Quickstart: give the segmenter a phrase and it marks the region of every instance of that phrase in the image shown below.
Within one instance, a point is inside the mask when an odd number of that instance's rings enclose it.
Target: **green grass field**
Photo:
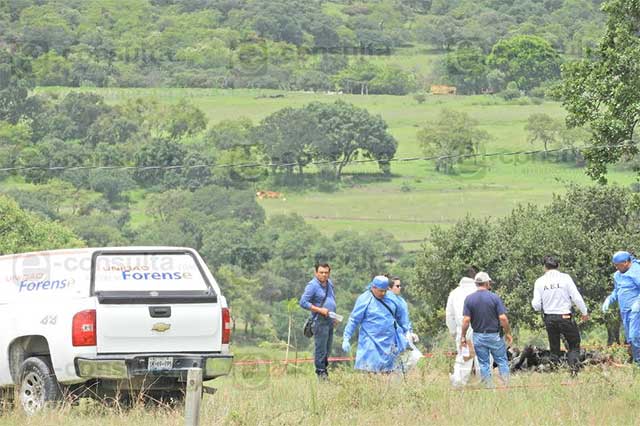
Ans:
[[[372,376],[356,373],[346,365],[333,372],[329,383],[319,383],[308,370],[285,375],[282,369],[262,367],[252,375],[236,374],[224,380],[209,382],[219,390],[214,396],[205,395],[202,403],[200,425],[373,425],[377,426],[430,424],[447,425],[636,425],[640,410],[636,401],[640,386],[637,367],[628,366],[592,366],[581,372],[577,378],[570,378],[567,372],[514,374],[509,388],[483,389],[475,380],[464,391],[450,388],[448,377],[450,359],[442,356],[422,360],[416,370],[403,379],[395,376]],[[182,407],[170,408],[147,408],[138,405],[132,409],[107,408],[100,404],[84,400],[79,406],[65,406],[29,418],[14,410],[0,413],[0,425],[15,426],[39,425],[64,426],[113,426],[127,424],[142,426],[175,426],[184,424]]]
[[[450,225],[467,215],[480,217],[504,215],[519,203],[543,204],[549,201],[554,193],[562,193],[568,183],[590,183],[582,169],[566,164],[540,161],[529,156],[519,155],[465,161],[454,176],[436,173],[431,161],[393,162],[391,179],[371,183],[364,182],[356,175],[378,172],[376,164],[355,164],[346,168],[346,173],[355,175],[348,185],[336,192],[290,191],[280,188],[256,187],[261,190],[283,190],[286,200],[264,200],[260,202],[268,215],[296,212],[327,234],[342,230],[364,231],[382,228],[391,232],[410,249],[416,249],[432,225]],[[425,103],[419,104],[410,96],[367,96],[255,90],[184,89],[77,89],[96,91],[112,104],[138,97],[172,103],[185,97],[204,111],[212,125],[224,120],[248,117],[255,123],[279,109],[290,106],[300,107],[312,101],[332,102],[341,98],[383,117],[399,144],[396,158],[422,156],[415,134],[424,123],[435,119],[443,107],[469,113],[491,137],[482,149],[488,153],[540,149],[527,142],[524,128],[529,114],[543,112],[557,118],[565,116],[562,106],[554,102],[546,102],[541,105],[509,103],[493,96],[428,96]],[[135,224],[144,220],[144,198],[136,194],[132,215]],[[634,181],[633,173],[611,171],[610,181],[627,185]],[[47,88],[47,92],[63,94],[72,89],[66,88]],[[283,93],[284,98],[265,98],[260,96]],[[307,171],[314,174],[315,169],[311,166]]]

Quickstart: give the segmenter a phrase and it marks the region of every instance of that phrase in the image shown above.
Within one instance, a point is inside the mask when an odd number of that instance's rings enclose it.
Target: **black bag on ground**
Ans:
[[[303,335],[308,338],[314,337],[313,336],[313,324],[317,314],[315,313],[309,317],[305,322],[303,326]],[[320,307],[324,307],[323,306],[326,301],[328,294],[329,287],[329,283],[327,281],[327,287],[325,293],[324,298],[320,306]]]

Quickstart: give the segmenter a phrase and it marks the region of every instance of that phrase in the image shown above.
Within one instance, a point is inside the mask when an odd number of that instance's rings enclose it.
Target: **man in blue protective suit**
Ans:
[[[612,260],[617,271],[614,274],[614,289],[610,295],[606,298],[602,306],[603,313],[607,311],[611,304],[618,302],[626,340],[630,344],[632,355],[634,362],[640,364],[640,265],[636,259],[628,252],[624,251],[618,251],[613,255]]]
[[[356,329],[360,327],[356,356],[355,369],[371,372],[392,372],[400,367],[396,361],[398,357],[407,347],[405,333],[409,330],[403,306],[395,295],[386,293],[389,287],[389,279],[384,276],[376,276],[370,284],[370,288],[359,296],[352,311],[344,331],[342,349],[346,352],[350,352],[351,348],[349,341]]]

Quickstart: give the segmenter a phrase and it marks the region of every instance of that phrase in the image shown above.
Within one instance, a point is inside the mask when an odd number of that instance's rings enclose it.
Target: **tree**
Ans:
[[[485,62],[486,57],[480,49],[471,47],[465,47],[449,53],[445,56],[444,63],[444,77],[453,85],[457,87],[457,93],[464,94],[474,94],[479,93],[484,89],[488,89],[487,76],[488,69]]]
[[[233,326],[235,330],[236,320],[241,320],[244,324],[244,331],[245,337],[256,337],[256,329],[265,319],[261,313],[264,312],[264,307],[257,291],[260,287],[257,279],[253,279],[246,277],[240,269],[231,265],[226,265],[219,268],[216,272],[217,279],[222,287],[225,288],[225,293],[229,299],[231,308],[233,313]]]
[[[434,15],[429,15],[418,21],[416,30],[417,38],[422,41],[430,44],[439,49],[443,49],[447,51],[451,50],[455,45],[463,39],[462,28],[461,22],[450,15],[444,15],[440,16]]]
[[[36,84],[40,86],[67,86],[71,85],[71,67],[69,62],[63,57],[52,50],[44,54],[33,60],[32,65]]]
[[[63,140],[72,139],[85,139],[89,130],[96,121],[104,114],[110,112],[111,108],[105,104],[104,100],[101,96],[94,93],[83,93],[71,92],[66,95],[62,101],[55,105],[55,111],[54,115],[50,117],[48,125],[48,135],[57,137]]]
[[[28,116],[29,108],[29,90],[33,88],[33,83],[31,73],[31,64],[29,60],[17,54],[12,54],[0,46],[0,121],[7,121],[12,124],[16,124],[22,117]]]
[[[235,219],[244,222],[251,223],[254,228],[263,223],[265,218],[265,213],[263,209],[256,201],[255,193],[251,191],[230,190],[212,185],[194,191],[187,207],[191,210],[199,212],[207,217],[207,221],[229,219]]]
[[[123,197],[123,192],[135,188],[135,183],[132,178],[130,171],[114,170],[94,170],[90,172],[88,179],[88,186],[93,190],[102,193],[106,200],[113,204],[120,201],[126,201],[126,197]]]
[[[24,177],[27,182],[36,183],[45,183],[50,177],[48,174],[46,169],[49,165],[48,160],[43,152],[36,147],[28,146],[21,150],[15,162],[18,167],[23,167],[24,169],[20,170],[20,174]]]
[[[207,125],[206,117],[202,111],[196,107],[188,103],[185,99],[181,99],[178,104],[169,107],[167,114],[167,121],[165,125],[165,129],[171,139],[177,140],[183,137],[196,134],[205,130]]]
[[[127,117],[118,109],[115,109],[108,113],[101,114],[90,126],[87,130],[86,140],[92,147],[102,143],[113,145],[122,145],[132,141],[136,137],[140,138],[140,125],[134,119]],[[125,148],[120,146],[119,149]]]
[[[172,169],[167,167],[174,166],[180,166],[184,164],[186,155],[186,151],[184,147],[178,143],[172,140],[157,138],[143,146],[136,152],[134,161],[137,168],[133,176],[136,181],[142,185],[156,185],[160,184],[170,187],[178,186],[180,182],[181,169]]]
[[[477,128],[477,121],[473,119],[466,113],[443,109],[436,122],[428,124],[418,131],[417,137],[426,156],[439,157],[435,160],[436,170],[448,174],[454,172],[454,164],[463,162],[464,158],[460,156],[478,153],[480,144],[489,138],[489,133]]]
[[[208,263],[216,268],[225,264],[236,265],[249,272],[253,272],[260,268],[268,257],[269,247],[262,243],[256,236],[254,225],[249,222],[244,222],[234,219],[226,219],[212,222],[207,226],[203,235],[203,241],[201,253]]]
[[[192,228],[185,226],[184,222],[172,218],[172,219],[165,222],[154,221],[145,223],[135,230],[135,234],[132,240],[133,245],[154,246],[174,246],[199,248],[201,235],[194,233]]]
[[[30,127],[27,122],[22,121],[14,125],[5,121],[0,121],[0,167],[10,167],[14,166],[20,151],[24,148],[29,145],[32,132]]]
[[[608,16],[606,32],[595,51],[589,53],[587,58],[567,64],[563,67],[563,81],[557,92],[568,112],[567,121],[571,127],[589,124],[592,134],[591,147],[583,151],[588,165],[587,174],[600,182],[606,182],[607,166],[618,161],[623,156],[633,156],[638,153],[635,130],[640,118],[640,111],[637,107],[640,103],[640,63],[637,59],[640,55],[640,37],[638,33],[637,23],[640,18],[640,1],[610,0],[604,4],[603,9]]]
[[[237,147],[243,147],[250,148],[255,142],[251,137],[253,125],[250,119],[245,117],[241,117],[234,120],[223,120],[211,127],[207,134],[206,139],[212,143],[218,150],[225,150]]]
[[[405,95],[410,92],[414,91],[416,87],[416,83],[414,77],[411,73],[405,71],[398,67],[390,66],[384,66],[380,68],[378,73],[370,83],[369,92],[373,94]]]
[[[275,215],[269,218],[265,225],[258,229],[258,238],[270,249],[269,258],[263,266],[264,269],[284,278],[286,285],[279,288],[284,299],[300,297],[300,284],[307,282],[310,267],[318,260],[314,256],[320,247],[327,247],[329,243],[326,237],[318,234],[318,230],[306,223],[302,217],[294,214],[288,215]],[[326,261],[329,257],[321,259]]]
[[[565,150],[562,154],[562,161],[574,161],[576,166],[580,167],[584,166],[584,161],[583,148],[587,143],[590,137],[590,134],[588,130],[582,127],[578,127],[568,128],[564,126],[560,131],[560,141],[561,145]]]
[[[474,48],[480,49],[483,53],[488,54],[495,43],[506,36],[517,25],[514,18],[508,14],[499,12],[489,9],[478,13],[474,12],[474,14],[465,19],[460,27],[462,34],[464,45],[457,48],[475,49]]]
[[[319,124],[316,116],[306,109],[295,109],[290,107],[279,110],[265,118],[254,130],[254,136],[262,146],[271,163],[275,164],[274,170],[280,167],[285,169],[288,174],[292,174],[294,167],[298,166],[298,173],[302,177],[304,168],[313,159],[313,148],[321,137]]]
[[[84,190],[80,190],[71,183],[65,180],[54,178],[45,184],[35,185],[33,189],[23,190],[18,189],[9,191],[9,195],[13,197],[19,204],[21,208],[35,212],[55,220],[77,214],[81,210],[86,209],[87,205],[96,199],[96,193]]]
[[[414,12],[420,14],[424,14],[428,13],[430,8],[431,8],[432,0],[399,0],[398,3],[403,6],[409,8]]]
[[[69,22],[78,18],[79,11],[60,5],[34,5],[23,10],[20,15],[19,23],[23,30],[23,37],[21,49],[34,58],[51,50],[57,50],[57,53],[64,54],[74,42],[74,36]]]
[[[532,144],[539,142],[543,143],[546,159],[548,148],[558,141],[559,134],[563,127],[561,122],[544,113],[534,113],[529,116],[524,129],[528,132],[527,141]]]
[[[66,220],[65,223],[73,229],[75,233],[81,237],[88,245],[94,247],[121,246],[125,246],[130,242],[122,234],[120,230],[116,219],[112,213],[96,213],[88,215],[75,216]]]
[[[333,79],[339,89],[349,93],[360,93],[361,95],[365,95],[369,93],[369,85],[376,77],[381,70],[378,66],[367,61],[364,59],[360,58],[352,63],[333,77]]]
[[[192,192],[181,189],[173,189],[157,193],[149,193],[146,198],[146,208],[145,213],[157,221],[162,222],[166,222],[171,219],[177,210],[182,208],[190,202],[192,198]]]
[[[216,163],[217,167],[212,170],[212,181],[218,185],[228,188],[232,187],[242,189],[246,188],[248,183],[256,182],[265,177],[268,173],[267,169],[258,165],[264,162],[264,154],[261,146],[238,146],[221,151],[216,154]],[[239,164],[244,166],[239,166],[231,167]]]
[[[390,159],[396,154],[397,142],[387,131],[387,125],[381,117],[370,115],[366,109],[358,108],[341,100],[331,104],[316,102],[311,103],[304,108],[314,115],[320,127],[320,134],[324,136],[316,140],[314,149],[319,159],[331,161],[334,165],[336,179],[340,179],[344,167],[357,157],[359,152],[363,152],[367,155],[378,160],[380,167],[384,170]]]
[[[327,53],[321,55],[320,59],[315,66],[317,70],[323,73],[328,75],[332,75],[336,74],[348,66],[349,59],[344,55],[340,55]]]
[[[264,154],[262,146],[253,135],[254,128],[250,119],[243,117],[233,120],[224,120],[211,127],[204,138],[205,151],[214,150],[216,159],[216,163],[219,167],[213,169],[213,181],[217,184],[228,188],[233,186],[242,188],[249,182],[259,180],[267,171],[260,167],[224,167],[224,165],[261,163]]]
[[[335,87],[330,76],[321,71],[313,69],[300,69],[295,74],[295,87],[302,90],[323,91],[330,91]]]
[[[21,210],[15,202],[4,195],[0,195],[0,255],[50,249],[80,247],[84,245],[68,228],[57,223],[44,220],[31,213]]]
[[[507,81],[514,81],[521,90],[528,91],[544,82],[556,79],[560,76],[560,68],[561,60],[559,55],[547,41],[537,36],[521,35],[502,40],[496,43],[487,59],[488,65],[503,72]]]

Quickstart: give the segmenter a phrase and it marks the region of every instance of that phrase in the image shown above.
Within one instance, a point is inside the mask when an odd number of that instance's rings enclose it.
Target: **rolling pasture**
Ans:
[[[327,235],[343,229],[361,231],[383,228],[394,234],[409,249],[417,249],[432,225],[449,225],[467,215],[480,217],[505,215],[518,203],[542,204],[549,201],[554,193],[562,193],[568,183],[586,183],[590,181],[582,169],[570,163],[560,163],[520,154],[466,160],[456,167],[458,173],[451,175],[436,173],[432,161],[407,161],[392,163],[392,177],[388,179],[372,179],[379,170],[374,162],[354,164],[344,169],[347,175],[338,191],[289,190],[285,188],[266,188],[258,184],[255,190],[276,190],[284,192],[285,199],[260,200],[268,215],[297,212]],[[312,101],[331,102],[341,99],[381,115],[389,125],[389,131],[398,141],[397,159],[423,156],[416,134],[423,124],[434,119],[443,108],[466,112],[479,122],[479,127],[489,133],[490,138],[481,149],[486,153],[494,153],[542,149],[541,145],[530,145],[524,128],[528,117],[534,113],[545,113],[559,119],[565,115],[560,103],[548,102],[537,104],[521,100],[508,102],[493,96],[428,96],[422,105],[410,96],[369,96],[259,90],[184,89],[86,89],[98,92],[112,105],[132,98],[155,99],[161,102],[173,103],[185,98],[203,110],[212,126],[220,121],[248,117],[256,124],[268,115],[284,107],[300,107]],[[631,172],[611,170],[609,180],[627,185],[635,180]],[[131,215],[138,220],[144,220],[144,197],[138,197]],[[62,94],[73,89],[63,88],[39,89]],[[316,173],[315,166],[308,166],[306,173]]]

